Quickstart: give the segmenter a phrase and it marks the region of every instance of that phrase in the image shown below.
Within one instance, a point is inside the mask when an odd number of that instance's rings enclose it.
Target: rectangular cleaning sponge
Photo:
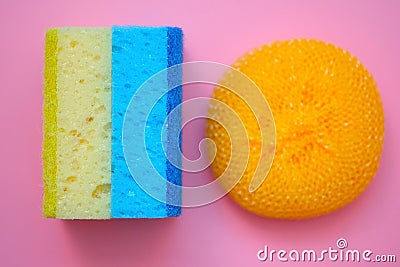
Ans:
[[[154,199],[145,193],[135,182],[126,166],[121,140],[123,119],[128,104],[136,90],[144,81],[157,72],[176,64],[182,63],[182,32],[180,28],[164,27],[116,27],[110,28],[60,28],[48,30],[46,35],[45,64],[43,164],[44,196],[43,208],[45,217],[72,219],[145,218],[159,218],[180,215],[180,207],[167,205]],[[148,122],[150,135],[159,135],[163,123],[169,112],[181,102],[181,86],[171,91],[156,103],[155,114]],[[149,153],[158,170],[170,182],[181,185],[181,171],[169,163],[165,156],[161,143],[158,139],[147,140]],[[169,125],[166,131],[175,133],[180,131],[180,120]],[[167,197],[181,198],[179,194],[171,194],[166,183],[164,191]],[[168,75],[165,76],[165,86],[168,86]]]

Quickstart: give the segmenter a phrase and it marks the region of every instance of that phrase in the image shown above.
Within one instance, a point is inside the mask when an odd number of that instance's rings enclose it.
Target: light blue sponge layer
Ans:
[[[169,58],[170,49],[168,45],[168,27],[126,27],[114,26],[112,30],[112,149],[111,218],[160,218],[170,216],[176,216],[180,214],[180,207],[172,207],[175,211],[171,213],[169,206],[152,198],[139,187],[131,175],[125,161],[122,143],[122,132],[124,116],[130,100],[142,83],[156,73],[168,67],[170,63]],[[151,161],[158,172],[167,179],[177,184],[181,183],[181,173],[176,171],[170,172],[163,148],[161,138],[162,127],[171,106],[171,98],[166,93],[154,106],[146,123],[146,150]],[[160,90],[148,90],[149,98],[156,96],[160,97],[168,84],[168,76],[166,72]],[[148,174],[148,170],[140,168],[133,170],[133,174],[144,178]],[[166,183],[156,187],[168,195]],[[181,100],[181,91],[177,91],[178,97],[173,101]],[[137,150],[143,149],[143,144],[137,144]],[[180,198],[180,194],[172,196]],[[128,153],[136,154],[134,150]],[[179,121],[175,126],[181,125]]]

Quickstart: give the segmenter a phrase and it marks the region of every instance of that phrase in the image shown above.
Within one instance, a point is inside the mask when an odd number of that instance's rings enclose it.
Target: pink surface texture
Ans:
[[[400,266],[400,145],[400,103],[400,30],[400,1],[209,1],[117,1],[56,1],[0,1],[0,15],[2,40],[0,44],[2,88],[0,92],[1,179],[0,266],[258,266],[332,266]],[[248,49],[277,40],[300,37],[316,38],[333,43],[348,50],[360,59],[377,81],[385,110],[385,142],[379,171],[367,190],[352,203],[339,211],[317,218],[298,221],[283,221],[259,217],[239,208],[228,196],[208,206],[183,209],[182,217],[160,220],[63,221],[42,218],[41,205],[43,185],[42,180],[41,145],[42,141],[43,65],[45,30],[50,27],[71,26],[108,26],[113,25],[169,25],[182,27],[185,34],[184,61],[207,60],[230,64]],[[319,251],[331,247],[335,249],[338,238],[346,238],[349,249],[370,250],[375,254],[393,254],[397,256],[397,263],[333,262],[327,259],[322,262],[282,262],[278,260],[261,262],[257,258],[257,252],[268,245],[269,249],[299,250],[312,249]],[[183,149],[186,156],[193,159],[199,156],[198,143],[204,136],[204,120],[197,120],[184,127]],[[197,84],[184,87],[184,99],[210,95],[212,86]],[[184,185],[205,184],[212,179],[212,172],[207,170],[201,173],[183,175]],[[206,114],[206,107],[198,107],[199,113]]]

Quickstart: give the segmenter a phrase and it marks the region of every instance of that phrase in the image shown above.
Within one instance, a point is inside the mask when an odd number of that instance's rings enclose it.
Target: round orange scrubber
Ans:
[[[367,186],[377,171],[383,143],[384,125],[383,109],[376,85],[371,75],[356,58],[346,51],[333,45],[315,40],[298,39],[282,42],[277,42],[252,50],[239,59],[233,66],[251,78],[258,86],[269,103],[275,121],[276,131],[276,148],[275,157],[270,171],[262,185],[254,193],[249,193],[249,185],[259,160],[261,141],[258,131],[257,122],[247,106],[241,103],[237,96],[220,87],[215,88],[213,97],[225,103],[238,113],[251,136],[249,141],[251,152],[245,173],[230,193],[231,197],[244,208],[259,215],[278,218],[290,218],[294,219],[318,216],[336,210],[354,200]],[[214,140],[218,154],[211,165],[217,177],[221,175],[228,163],[226,159],[230,158],[230,142],[228,136],[215,120],[207,120],[207,137]],[[208,112],[218,112],[218,108],[212,107]]]

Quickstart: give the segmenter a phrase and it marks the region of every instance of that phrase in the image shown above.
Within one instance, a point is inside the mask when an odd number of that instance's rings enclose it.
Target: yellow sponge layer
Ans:
[[[43,108],[44,114],[44,130],[43,151],[42,155],[43,163],[44,191],[45,199],[43,202],[43,211],[45,217],[56,217],[56,207],[57,196],[56,192],[57,188],[56,186],[57,166],[56,157],[57,135],[56,136],[57,128],[57,123],[56,114],[58,102],[57,99],[56,87],[57,81],[56,82],[57,70],[57,44],[58,34],[56,29],[47,30],[46,36],[45,51],[45,64],[44,75],[45,79],[44,90],[44,104]]]
[[[46,180],[52,181],[51,191],[56,187],[56,206],[52,213],[45,212],[45,216],[70,219],[78,218],[83,219],[106,219],[110,217],[111,149],[111,60],[111,28],[58,28],[57,33],[57,44],[56,48],[57,60],[56,66],[46,61],[46,70],[49,69],[46,84],[52,82],[53,86],[56,80],[56,92],[51,91],[58,101],[58,106],[51,110],[45,109],[45,117],[53,118],[53,123],[45,122],[49,134],[44,136],[45,151],[51,151],[52,155],[45,159],[45,165],[51,163],[54,168]],[[45,193],[45,207],[54,202],[54,194]],[[46,148],[46,142],[51,142],[53,148]],[[50,134],[57,142],[48,138]],[[52,103],[49,96],[45,101]],[[48,43],[53,41],[48,39]],[[49,152],[44,152],[45,156]]]
[[[230,192],[230,196],[240,205],[246,209],[259,215],[277,218],[290,218],[295,219],[317,216],[336,210],[354,200],[366,187],[370,182],[377,170],[382,149],[384,132],[384,118],[382,105],[376,85],[371,75],[356,58],[346,51],[333,45],[315,40],[298,39],[284,42],[277,42],[253,50],[241,57],[233,66],[251,78],[259,87],[268,101],[274,117],[276,128],[276,153],[270,172],[261,186],[253,193],[249,193],[249,185],[258,161],[261,144],[259,134],[251,133],[250,145],[252,150],[246,171],[237,186]],[[230,143],[224,130],[215,121],[209,120],[207,124],[207,137],[213,139],[217,147],[217,157],[211,165],[217,177],[223,172],[230,157]],[[216,88],[213,97],[227,104],[240,115],[246,128],[253,132],[258,129],[254,118],[249,109],[237,104],[241,102],[233,95],[228,95],[225,89]],[[218,108],[212,107],[209,112],[215,112]]]

